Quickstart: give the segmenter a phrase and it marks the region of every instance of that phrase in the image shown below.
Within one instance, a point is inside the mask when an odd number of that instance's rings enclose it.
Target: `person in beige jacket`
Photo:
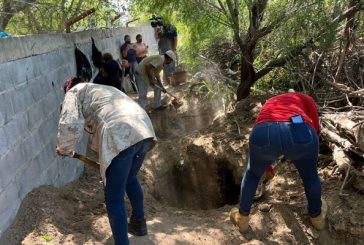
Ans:
[[[93,148],[98,154],[98,160],[100,164],[100,172],[104,183],[105,199],[109,220],[113,235],[116,244],[129,244],[128,237],[128,231],[132,234],[140,236],[148,234],[144,214],[144,203],[143,191],[137,175],[147,152],[155,145],[156,137],[152,124],[146,112],[139,105],[126,95],[114,87],[89,83],[82,83],[80,79],[74,78],[68,82],[65,87],[66,93],[62,108],[58,129],[58,143],[56,151],[58,155],[67,155],[74,151],[82,136],[84,130],[89,133]],[[129,224],[128,225],[124,199],[125,191],[128,196],[132,206],[132,212]]]

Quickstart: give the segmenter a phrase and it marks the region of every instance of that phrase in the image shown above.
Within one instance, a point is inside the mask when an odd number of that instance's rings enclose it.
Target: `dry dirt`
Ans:
[[[293,166],[287,162],[279,163],[278,173],[268,187],[265,196],[254,204],[250,222],[251,229],[245,234],[240,234],[230,222],[228,216],[229,210],[238,203],[239,186],[246,161],[247,141],[255,116],[266,96],[256,96],[238,104],[226,114],[219,115],[220,103],[202,105],[192,98],[186,99],[184,105],[176,110],[172,108],[150,114],[158,135],[161,139],[159,143],[148,156],[141,171],[141,177],[145,191],[145,206],[149,235],[144,237],[130,237],[131,244],[194,244],[198,245],[227,244],[364,244],[364,196],[350,189],[344,191],[350,195],[342,198],[338,194],[342,180],[337,176],[330,176],[332,167],[329,158],[322,156],[320,163],[320,174],[323,185],[323,194],[329,205],[328,224],[325,230],[318,232],[310,226],[306,212],[306,201],[302,184]],[[0,240],[0,244],[8,245],[19,244],[111,244],[111,232],[108,222],[103,196],[103,187],[98,173],[87,168],[79,179],[61,188],[46,186],[35,189],[27,195],[20,208],[15,222]]]

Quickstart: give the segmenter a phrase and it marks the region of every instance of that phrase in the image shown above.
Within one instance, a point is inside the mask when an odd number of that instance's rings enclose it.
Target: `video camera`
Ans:
[[[157,17],[154,15],[151,16],[153,17],[148,20],[151,20],[151,26],[154,27],[152,28],[159,27],[163,26],[162,17]]]

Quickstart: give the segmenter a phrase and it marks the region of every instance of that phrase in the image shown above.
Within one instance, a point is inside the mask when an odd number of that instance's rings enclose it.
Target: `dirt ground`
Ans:
[[[318,232],[310,226],[306,210],[306,201],[301,181],[293,165],[282,161],[275,177],[270,183],[263,198],[254,203],[248,232],[241,235],[229,220],[228,215],[230,209],[238,204],[239,186],[246,163],[247,141],[256,114],[267,96],[256,96],[239,103],[233,108],[226,108],[227,113],[221,113],[222,105],[218,103],[203,104],[191,98],[185,98],[184,105],[176,110],[172,107],[160,112],[153,112],[151,116],[160,140],[159,144],[149,154],[141,171],[141,177],[145,191],[145,208],[149,234],[144,237],[130,237],[131,244],[188,244],[202,245],[227,244],[364,244],[364,196],[351,189],[343,190],[349,195],[339,198],[339,191],[342,181],[340,177],[331,174],[330,156],[321,155],[319,169],[323,187],[323,194],[329,205],[329,211],[325,230]],[[103,198],[103,187],[98,173],[86,168],[81,177],[72,183],[60,188],[45,186],[35,189],[26,196],[20,208],[15,222],[0,240],[0,244],[8,245],[19,244],[112,244],[111,234]]]

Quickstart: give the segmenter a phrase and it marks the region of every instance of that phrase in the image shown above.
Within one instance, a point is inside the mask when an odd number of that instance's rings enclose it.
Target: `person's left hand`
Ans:
[[[57,156],[62,156],[63,155],[59,149],[59,148],[57,145],[56,148],[55,152]]]
[[[70,156],[74,154],[72,152],[68,153],[66,153],[60,150],[59,146],[56,146],[56,148],[55,152],[57,156]]]

